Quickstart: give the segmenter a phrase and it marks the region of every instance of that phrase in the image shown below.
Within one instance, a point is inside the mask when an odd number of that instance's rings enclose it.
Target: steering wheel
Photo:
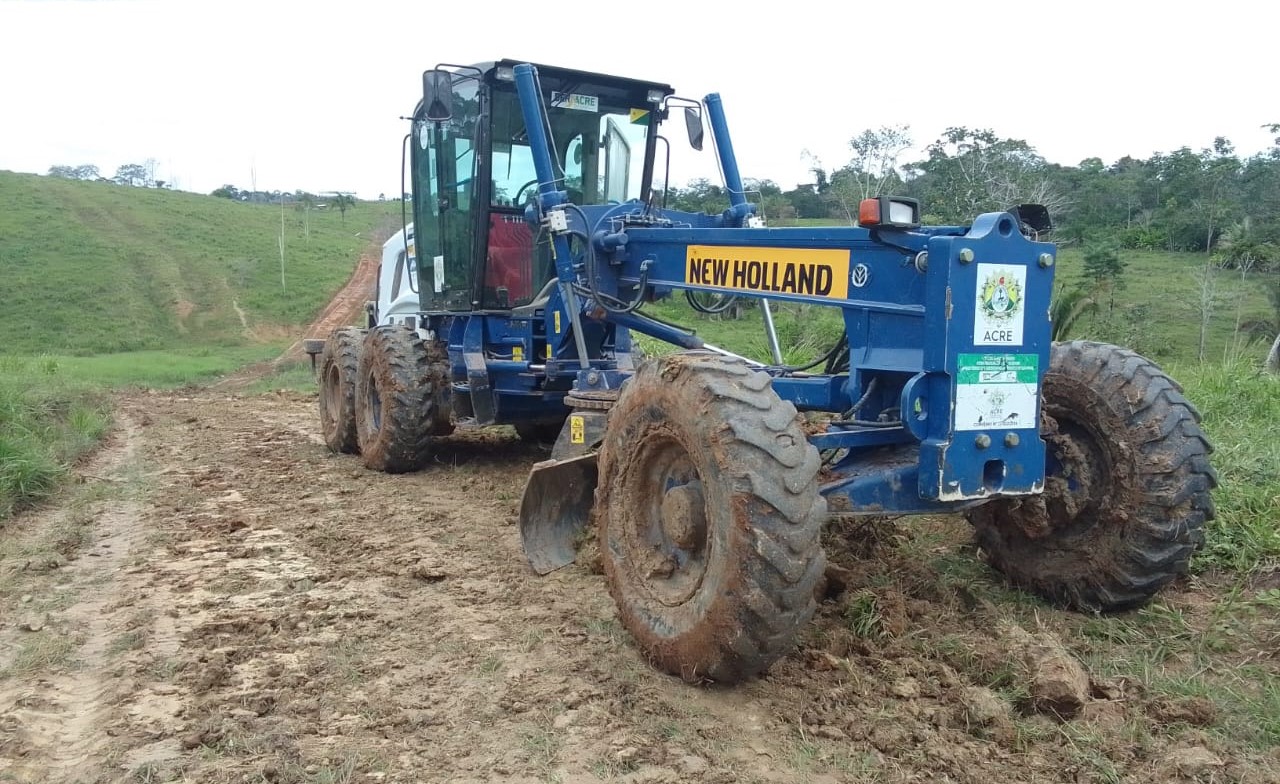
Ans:
[[[531,187],[537,185],[539,181],[535,178],[522,186],[517,192],[512,202],[514,206],[521,206],[524,202],[524,198],[522,198],[527,190]]]

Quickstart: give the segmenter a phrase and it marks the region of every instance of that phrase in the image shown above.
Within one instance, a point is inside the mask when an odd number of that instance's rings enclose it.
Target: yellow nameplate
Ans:
[[[835,249],[809,249],[689,245],[687,249],[687,258],[685,283],[695,286],[838,299],[847,299],[851,251]]]

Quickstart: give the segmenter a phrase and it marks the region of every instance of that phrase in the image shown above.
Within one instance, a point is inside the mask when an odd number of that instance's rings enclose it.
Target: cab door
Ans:
[[[480,122],[479,80],[473,77],[459,76],[452,80],[452,116],[448,121],[433,122],[420,118],[415,121],[413,130],[412,161],[416,251],[418,261],[420,302],[424,311],[468,311],[472,309],[472,292],[476,260],[478,159],[476,152]]]

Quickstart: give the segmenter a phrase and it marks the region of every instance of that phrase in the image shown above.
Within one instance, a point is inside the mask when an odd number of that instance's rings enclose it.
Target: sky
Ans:
[[[334,2],[169,0],[165,2],[0,0],[0,169],[44,174],[51,165],[95,164],[108,177],[122,164],[156,160],[158,177],[186,190],[206,193],[224,184],[263,190],[349,191],[367,199],[399,193],[401,141],[421,89],[421,72],[441,62],[462,63],[511,58],[670,83],[684,97],[721,93],[742,175],[773,180],[786,189],[811,180],[812,159],[831,169],[849,160],[848,140],[866,128],[907,124],[917,145],[903,160],[923,157],[923,148],[950,126],[992,129],[999,136],[1026,140],[1050,161],[1067,164],[1209,146],[1222,134],[1245,156],[1269,148],[1272,137],[1259,126],[1280,120],[1274,85],[1274,11],[1266,3],[1220,0],[1203,5],[1140,0],[1008,2],[768,2],[744,4],[658,0],[600,3],[598,12],[582,15],[587,3],[425,0]],[[720,177],[709,144],[701,154],[688,149],[679,116],[672,114],[672,181]]]

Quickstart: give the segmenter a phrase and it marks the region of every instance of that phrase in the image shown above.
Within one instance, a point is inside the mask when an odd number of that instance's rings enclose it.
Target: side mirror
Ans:
[[[426,119],[431,122],[444,122],[450,120],[452,116],[452,75],[447,71],[439,69],[433,69],[423,72],[423,102],[425,109]]]
[[[694,150],[701,151],[703,147],[704,131],[700,113],[698,109],[694,107],[686,107],[684,112],[688,135],[689,143]]]
[[[1007,210],[1018,219],[1020,224],[1035,233],[1044,233],[1053,230],[1053,224],[1048,210],[1045,206],[1038,204],[1021,204]]]

